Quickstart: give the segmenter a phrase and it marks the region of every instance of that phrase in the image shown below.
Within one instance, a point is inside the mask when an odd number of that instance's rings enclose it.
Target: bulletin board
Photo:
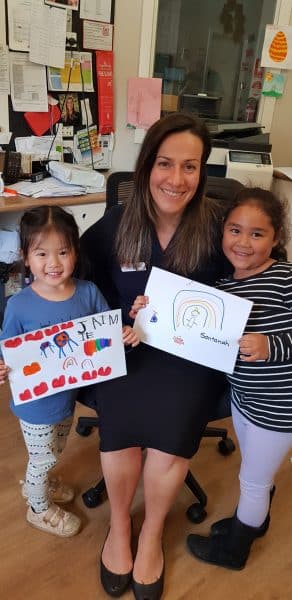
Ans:
[[[84,129],[86,126],[84,122],[84,102],[90,111],[92,118],[89,124],[96,125],[99,131],[99,107],[98,96],[100,84],[97,79],[96,70],[96,50],[84,47],[84,19],[80,18],[80,9],[82,0],[76,0],[77,10],[72,10],[66,9],[70,15],[72,36],[68,30],[66,33],[66,50],[71,58],[77,53],[88,53],[92,66],[92,92],[85,89],[76,91],[72,83],[72,69],[71,72],[71,83],[70,87],[59,91],[47,89],[51,97],[58,102],[58,109],[54,108],[55,117],[55,121],[65,122],[65,102],[68,98],[68,96],[72,96],[71,102],[74,106],[74,112],[78,116],[73,120],[74,132]],[[32,128],[29,119],[25,119],[25,112],[19,112],[13,109],[11,96],[8,97],[9,115],[9,129],[12,133],[9,149],[15,150],[15,137],[22,137],[34,135],[39,135]],[[59,6],[63,12],[64,6],[69,0],[38,0],[41,2],[47,3],[55,7]],[[112,35],[114,28],[114,8],[115,0],[111,0],[110,17],[109,23],[111,27]],[[5,0],[6,8],[6,40],[9,48],[8,4],[11,0]],[[92,24],[92,29],[102,25],[96,21],[87,21],[88,25]],[[40,135],[49,135],[52,131],[52,119],[50,127]],[[47,73],[47,81],[49,80],[48,71],[49,67],[46,67]],[[63,108],[62,114],[57,110]],[[101,3],[96,2],[96,7]],[[95,0],[91,3],[95,6]],[[113,52],[107,52],[112,55]],[[83,112],[81,105],[83,103]]]

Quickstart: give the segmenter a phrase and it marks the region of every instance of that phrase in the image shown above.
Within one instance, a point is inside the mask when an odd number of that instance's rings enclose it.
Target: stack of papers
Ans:
[[[85,186],[87,193],[105,191],[105,179],[104,175],[92,169],[84,168],[85,167],[71,164],[54,161],[49,161],[48,169],[52,176],[55,177],[64,183],[68,183],[78,185]]]
[[[10,264],[20,259],[19,246],[19,235],[17,231],[0,230],[0,261],[5,263]]]
[[[81,195],[86,194],[86,187],[84,186],[67,184],[62,182],[54,177],[49,177],[39,182],[33,183],[29,181],[22,181],[12,185],[17,192],[19,194],[36,198],[43,197],[51,197],[70,196]]]

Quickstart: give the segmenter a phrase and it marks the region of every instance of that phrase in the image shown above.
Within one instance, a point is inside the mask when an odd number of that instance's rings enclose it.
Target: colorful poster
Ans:
[[[126,375],[126,369],[124,345],[122,339],[122,332],[121,309],[88,316],[16,336],[1,342],[1,347],[5,362],[10,367],[9,380],[15,404],[19,405],[25,402],[31,402],[67,389],[81,387]]]
[[[99,134],[109,134],[114,131],[113,118],[113,51],[96,51],[96,69],[98,93],[98,114]]]
[[[145,308],[140,310],[134,324],[134,328],[143,342],[149,345],[194,362],[228,373],[232,373],[239,348],[238,341],[244,330],[247,319],[252,306],[252,302],[214,288],[165,271],[153,266],[145,291],[145,295],[149,296],[149,303]]]
[[[261,66],[266,67],[280,69],[278,68],[287,69],[292,69],[292,26],[285,26],[267,25],[266,28],[261,60]]]
[[[49,90],[62,92],[75,91],[82,91],[89,92],[94,91],[92,73],[92,56],[90,52],[65,52],[65,63],[64,68],[48,67],[47,71],[48,85]]]

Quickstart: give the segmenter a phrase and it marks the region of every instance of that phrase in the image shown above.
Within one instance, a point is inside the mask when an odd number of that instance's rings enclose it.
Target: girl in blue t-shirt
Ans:
[[[14,336],[58,323],[109,310],[108,304],[96,286],[92,282],[77,280],[72,276],[79,253],[79,235],[78,228],[73,216],[58,206],[40,206],[25,212],[20,222],[20,245],[25,266],[30,269],[33,279],[32,283],[17,294],[9,299],[6,307],[0,339],[4,340]],[[61,510],[57,504],[65,504],[74,498],[74,490],[58,481],[50,478],[50,471],[57,461],[59,453],[63,450],[71,427],[77,390],[71,389],[18,406],[11,401],[12,410],[19,420],[29,457],[22,493],[28,500],[27,521],[34,527],[61,537],[71,537],[79,531],[81,523],[79,517],[68,511]],[[139,342],[137,336],[130,326],[124,326],[123,331],[123,342],[135,347]],[[9,368],[0,358],[0,385],[8,379]]]

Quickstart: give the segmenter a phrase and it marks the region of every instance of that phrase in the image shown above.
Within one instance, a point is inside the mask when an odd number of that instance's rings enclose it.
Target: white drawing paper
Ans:
[[[261,59],[261,66],[266,67],[280,69],[292,69],[292,26],[266,25],[265,34]]]
[[[20,335],[1,342],[1,347],[5,362],[10,367],[9,380],[15,404],[20,405],[26,402],[31,402],[67,389],[77,388],[126,375],[126,367],[124,345],[122,339],[122,327],[121,310],[119,309],[83,317],[64,323],[58,324]]]
[[[228,373],[232,374],[239,348],[238,341],[242,334],[252,306],[252,302],[195,281],[153,267],[145,291],[145,295],[149,296],[149,304],[138,312],[135,322],[134,327],[143,342],[151,346],[200,364]]]

